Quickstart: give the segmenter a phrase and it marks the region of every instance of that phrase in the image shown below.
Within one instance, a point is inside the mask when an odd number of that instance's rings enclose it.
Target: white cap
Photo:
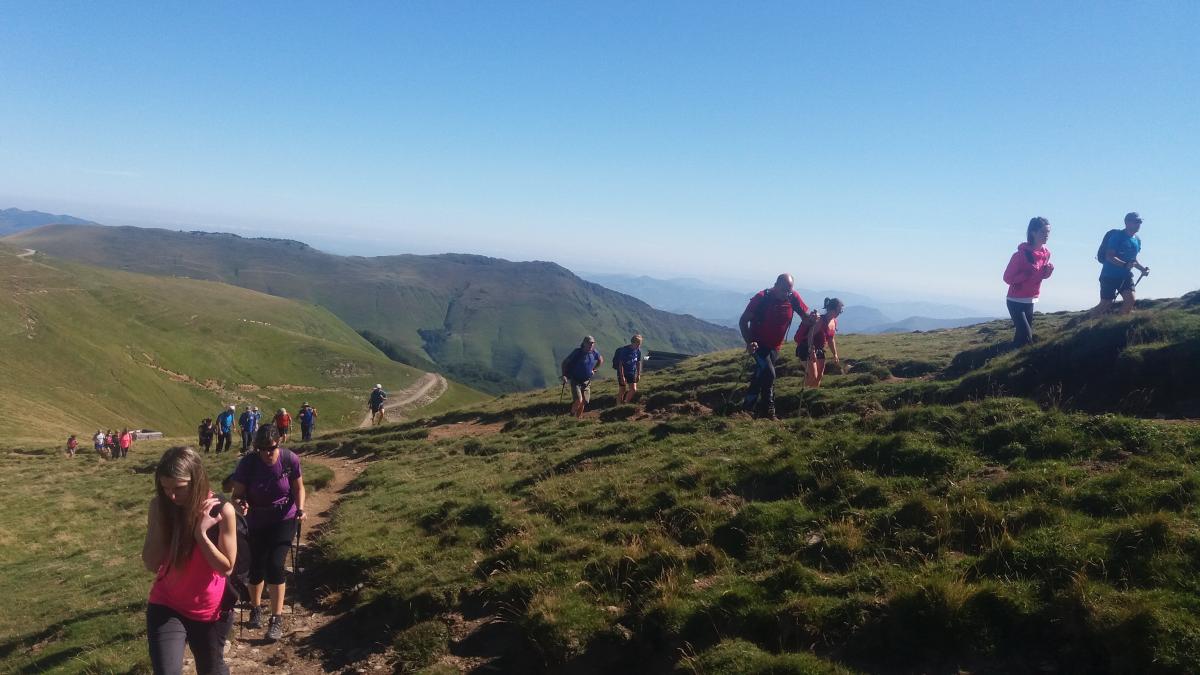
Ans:
[[[230,410],[235,410],[235,405],[232,405],[232,404],[228,406],[229,411]]]
[[[382,388],[381,384],[376,384],[374,388],[376,389],[380,389]]]

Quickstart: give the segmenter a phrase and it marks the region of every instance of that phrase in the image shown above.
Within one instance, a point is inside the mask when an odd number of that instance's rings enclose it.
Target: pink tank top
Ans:
[[[214,621],[219,618],[221,601],[226,583],[226,578],[208,565],[198,544],[193,546],[190,556],[182,568],[170,568],[167,563],[160,567],[149,596],[149,603],[163,605],[190,619],[201,621]]]

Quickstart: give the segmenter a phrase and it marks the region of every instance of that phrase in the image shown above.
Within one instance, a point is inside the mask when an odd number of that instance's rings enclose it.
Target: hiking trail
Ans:
[[[16,255],[17,258],[26,258],[31,256],[36,253],[36,249],[24,249],[23,252]]]
[[[240,624],[249,617],[249,611],[236,610],[235,623],[231,631],[225,656],[231,673],[253,673],[307,675],[330,672],[323,659],[331,657],[310,643],[312,634],[342,615],[326,611],[322,598],[305,591],[315,586],[310,579],[303,579],[305,568],[312,564],[315,543],[348,485],[365,468],[367,459],[352,460],[313,454],[301,454],[301,463],[316,464],[329,468],[335,474],[328,485],[317,491],[309,489],[306,504],[307,519],[303,521],[299,563],[301,581],[288,586],[284,611],[284,637],[276,643],[265,640],[265,628],[254,630]],[[338,670],[342,672],[392,672],[386,655],[362,651],[360,659],[352,649],[348,654],[337,655],[339,662],[345,661]],[[195,673],[194,662],[188,651],[185,661],[184,673]],[[292,592],[302,593],[297,599],[293,613]],[[288,564],[289,570],[293,561],[289,554]]]
[[[448,384],[444,377],[436,373],[427,372],[418,379],[415,383],[391,397],[383,404],[387,421],[394,422],[400,420],[401,409],[426,406],[437,400],[448,389]],[[368,410],[358,427],[363,428],[371,427],[371,414]]]

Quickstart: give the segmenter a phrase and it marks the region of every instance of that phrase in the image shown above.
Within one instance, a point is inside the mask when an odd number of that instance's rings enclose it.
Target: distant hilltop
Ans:
[[[27,211],[15,208],[0,209],[0,236],[6,235],[50,224],[85,225],[97,225],[97,223],[67,215],[59,215],[36,211]]]

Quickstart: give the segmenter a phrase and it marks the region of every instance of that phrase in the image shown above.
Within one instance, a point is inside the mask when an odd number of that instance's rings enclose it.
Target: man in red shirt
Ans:
[[[757,293],[749,302],[739,321],[739,327],[748,351],[755,358],[755,368],[742,407],[745,412],[759,412],[759,416],[770,419],[776,419],[774,399],[775,364],[795,313],[799,312],[803,316],[809,312],[809,308],[795,290],[793,276],[785,273],[778,277],[773,287]]]

